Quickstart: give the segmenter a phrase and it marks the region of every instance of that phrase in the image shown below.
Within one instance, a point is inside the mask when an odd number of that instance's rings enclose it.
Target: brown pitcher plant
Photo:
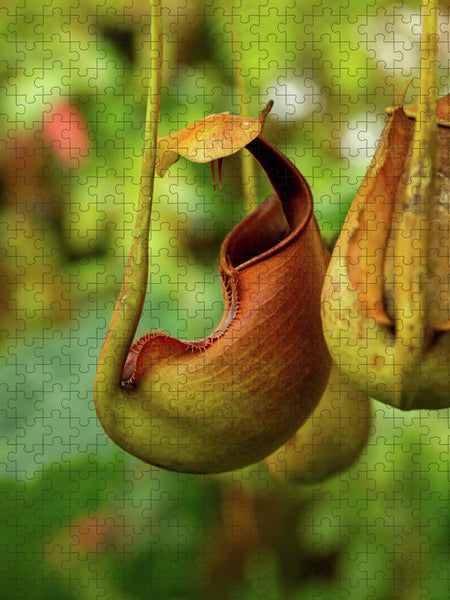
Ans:
[[[142,178],[132,244],[121,290],[100,356],[95,383],[95,401],[98,417],[107,434],[122,448],[149,463],[173,470],[192,472],[222,472],[245,466],[262,459],[291,437],[312,412],[325,389],[330,367],[330,358],[323,338],[320,315],[320,295],[328,260],[312,210],[312,197],[307,183],[293,164],[261,136],[270,103],[257,119],[249,119],[224,113],[207,117],[182,130],[157,141],[156,135],[159,107],[161,49],[158,19],[152,17],[152,53]],[[158,332],[148,333],[133,343],[144,301],[148,269],[148,244],[154,171],[162,175],[181,156],[198,162],[219,161],[219,181],[223,157],[238,151],[245,146],[259,163],[271,182],[274,193],[229,233],[220,250],[219,265],[226,307],[222,321],[206,339],[184,341]]]
[[[422,12],[423,28],[421,56],[420,100],[417,106],[397,106],[387,109],[388,121],[367,174],[351,207],[331,259],[323,291],[323,326],[330,352],[342,369],[359,388],[378,400],[402,409],[450,407],[450,258],[449,213],[450,172],[450,95],[437,101],[437,0],[425,0]]]

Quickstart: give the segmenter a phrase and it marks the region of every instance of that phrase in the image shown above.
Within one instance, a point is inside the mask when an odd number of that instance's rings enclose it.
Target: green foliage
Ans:
[[[321,485],[304,488],[279,488],[261,465],[226,477],[185,476],[148,467],[116,450],[97,422],[92,401],[92,386],[97,358],[120,282],[129,245],[138,188],[145,107],[146,3],[51,0],[43,4],[24,0],[0,3],[1,76],[0,122],[0,167],[3,175],[15,168],[10,154],[23,145],[29,150],[28,170],[35,178],[19,189],[2,183],[0,202],[1,341],[0,374],[0,541],[1,599],[104,598],[178,600],[209,598],[357,599],[449,598],[448,565],[449,457],[448,412],[402,414],[376,404],[376,417],[366,453],[351,470]],[[296,163],[313,187],[316,213],[327,243],[332,243],[374,150],[373,140],[381,133],[384,108],[405,82],[394,67],[401,48],[393,42],[391,56],[382,36],[391,35],[394,15],[402,26],[412,23],[418,2],[331,1],[262,3],[238,2],[224,9],[224,2],[167,3],[163,12],[166,41],[160,135],[166,135],[207,114],[229,110],[239,115],[241,99],[236,89],[236,64],[240,67],[249,101],[241,107],[245,114],[256,115],[270,97],[276,102],[264,134]],[[221,318],[222,304],[215,259],[223,237],[243,215],[239,159],[233,158],[224,164],[224,192],[213,192],[208,168],[180,160],[157,186],[151,242],[150,289],[141,329],[161,328],[186,339],[209,333]],[[79,169],[67,169],[38,136],[42,115],[55,101],[66,100],[79,107],[87,123],[90,153]],[[230,553],[236,559],[225,573],[232,585],[211,578],[225,559],[223,496],[238,485],[255,502],[260,540],[245,554],[238,544]],[[295,512],[266,512],[276,496]],[[271,522],[284,532],[277,541],[264,534]],[[356,153],[353,143],[367,136],[368,148]],[[266,192],[256,176],[252,184],[261,200]]]

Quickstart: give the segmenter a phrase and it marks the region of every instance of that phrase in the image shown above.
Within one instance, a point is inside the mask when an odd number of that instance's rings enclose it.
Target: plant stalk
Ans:
[[[155,172],[158,123],[159,117],[161,80],[162,54],[162,41],[160,0],[149,0],[151,20],[150,31],[150,53],[148,90],[141,175],[135,222],[129,254],[122,285],[112,316],[99,358],[95,387],[97,393],[100,384],[104,392],[106,386],[112,386],[114,390],[120,388],[123,368],[138,325],[144,302],[148,278],[149,236]]]
[[[244,107],[248,106],[249,98],[246,87],[245,81],[242,75],[241,56],[241,52],[234,50],[235,43],[240,40],[238,25],[236,19],[236,15],[234,9],[232,11],[232,46],[233,60],[232,58],[234,79],[238,94],[241,99],[240,103],[241,107],[241,116],[248,116]],[[244,205],[245,212],[251,212],[255,207],[255,202],[251,190],[252,182],[255,182],[256,165],[253,156],[245,148],[240,152],[241,170],[241,176]]]

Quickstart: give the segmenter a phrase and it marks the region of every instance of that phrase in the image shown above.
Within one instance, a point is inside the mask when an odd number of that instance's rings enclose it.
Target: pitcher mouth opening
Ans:
[[[221,321],[211,334],[202,339],[188,340],[179,340],[160,332],[147,333],[136,341],[130,349],[122,375],[122,384],[125,388],[134,387],[139,356],[147,344],[151,344],[155,360],[189,351],[194,352],[204,350],[225,333],[238,314],[239,302],[238,274],[278,253],[302,234],[309,223],[313,214],[313,200],[311,191],[305,179],[292,162],[262,137],[258,136],[246,146],[259,163],[271,182],[274,192],[250,214],[231,230],[222,243],[219,258],[219,266],[225,303],[225,310]]]

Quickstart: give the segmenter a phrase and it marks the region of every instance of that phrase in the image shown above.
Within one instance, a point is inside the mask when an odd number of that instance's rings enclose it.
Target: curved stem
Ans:
[[[162,37],[160,21],[160,0],[150,0],[151,23],[150,28],[151,37],[148,91],[143,154],[139,194],[132,240],[127,264],[122,285],[100,355],[94,388],[97,394],[101,383],[119,390],[124,365],[138,325],[144,302],[148,276],[148,264],[149,236],[154,180],[160,99],[162,54]]]

